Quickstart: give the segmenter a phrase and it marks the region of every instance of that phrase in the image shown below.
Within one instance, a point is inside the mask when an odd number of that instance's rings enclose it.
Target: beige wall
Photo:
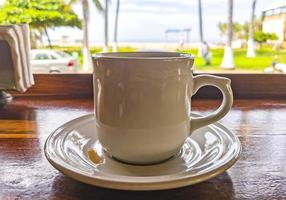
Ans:
[[[279,37],[278,42],[281,43],[284,41],[285,41],[285,32],[286,14],[279,14],[281,15],[267,16],[265,17],[262,24],[262,28],[263,32],[270,33],[274,33]]]

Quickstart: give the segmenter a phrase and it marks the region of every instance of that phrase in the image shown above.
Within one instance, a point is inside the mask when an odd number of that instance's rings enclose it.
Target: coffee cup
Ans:
[[[227,78],[210,75],[193,75],[193,68],[194,58],[192,55],[174,52],[134,52],[130,53],[104,53],[98,54],[93,58],[94,70],[93,78],[94,84],[95,119],[96,123],[95,131],[101,144],[108,155],[121,161],[133,164],[152,164],[164,161],[175,155],[181,148],[187,138],[197,129],[215,122],[227,114],[232,106],[233,98],[229,79]],[[195,118],[191,116],[191,98],[200,88],[207,85],[213,86],[219,89],[223,95],[223,100],[219,108],[214,112],[209,115]]]

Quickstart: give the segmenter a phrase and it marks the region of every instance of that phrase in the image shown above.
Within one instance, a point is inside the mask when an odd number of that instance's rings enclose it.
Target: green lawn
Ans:
[[[240,72],[238,71],[248,72],[246,71],[261,73],[265,68],[269,67],[274,60],[281,62],[286,63],[286,49],[282,50],[276,51],[268,47],[262,47],[256,51],[256,58],[246,58],[246,49],[235,49],[234,52],[235,65],[236,69],[234,72]],[[197,49],[185,50],[181,52],[193,54],[195,56],[195,70],[202,71],[219,71],[223,55],[223,49],[211,49],[212,57],[212,65],[205,65],[203,58],[196,58],[197,53]],[[82,64],[81,47],[54,47],[52,48],[64,51],[68,53],[77,52],[79,55],[79,59]],[[121,52],[129,52],[136,51],[136,48],[130,47],[120,47],[119,50]],[[92,54],[102,51],[102,48],[92,47],[90,50]]]
[[[286,50],[283,50],[275,51],[269,48],[260,48],[262,49],[256,51],[256,57],[254,58],[247,58],[246,55],[246,49],[236,49],[234,50],[234,54],[235,64],[236,70],[244,71],[263,72],[263,71],[266,67],[270,66],[272,62],[275,58],[278,62],[281,62],[286,63]],[[222,60],[223,54],[223,49],[213,49],[211,50],[212,54],[212,64],[210,65],[205,65],[204,62],[203,58],[195,58],[195,69],[201,71],[213,71],[220,70],[220,65]],[[187,50],[182,52],[194,54],[196,57],[197,53],[197,50],[193,49],[194,50]]]

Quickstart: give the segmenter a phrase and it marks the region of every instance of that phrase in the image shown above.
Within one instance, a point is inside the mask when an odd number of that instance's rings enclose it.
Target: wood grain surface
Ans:
[[[286,100],[236,100],[231,111],[221,122],[239,136],[243,148],[241,156],[237,163],[224,173],[208,181],[195,185],[172,190],[145,192],[135,192],[105,189],[84,184],[74,180],[62,174],[52,167],[45,158],[43,152],[43,146],[46,139],[51,132],[59,126],[72,119],[93,112],[93,100],[75,98],[71,99],[39,97],[35,98],[18,98],[12,103],[0,108],[0,200],[21,199],[33,200],[48,199],[58,200],[69,199],[94,199],[98,200],[119,199],[129,200],[144,199],[153,200],[165,199],[169,200],[210,199],[224,200],[229,199],[286,199]],[[209,112],[219,105],[219,100],[194,100],[193,105],[193,110],[204,114]]]

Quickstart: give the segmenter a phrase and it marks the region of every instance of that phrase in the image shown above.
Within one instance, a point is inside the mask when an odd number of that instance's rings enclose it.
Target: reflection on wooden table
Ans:
[[[45,140],[52,131],[65,122],[93,111],[93,100],[82,99],[69,100],[65,99],[29,98],[19,98],[9,105],[0,109],[0,199],[157,199],[265,199],[286,199],[286,167],[285,163],[286,157],[286,128],[285,124],[286,118],[286,100],[239,100],[235,101],[233,109],[221,122],[239,136],[243,148],[241,156],[237,163],[226,172],[208,181],[195,185],[177,189],[163,191],[139,192],[112,190],[87,185],[76,181],[62,174],[52,167],[44,157],[43,148]],[[216,100],[193,100],[193,111],[206,113],[221,103]]]

